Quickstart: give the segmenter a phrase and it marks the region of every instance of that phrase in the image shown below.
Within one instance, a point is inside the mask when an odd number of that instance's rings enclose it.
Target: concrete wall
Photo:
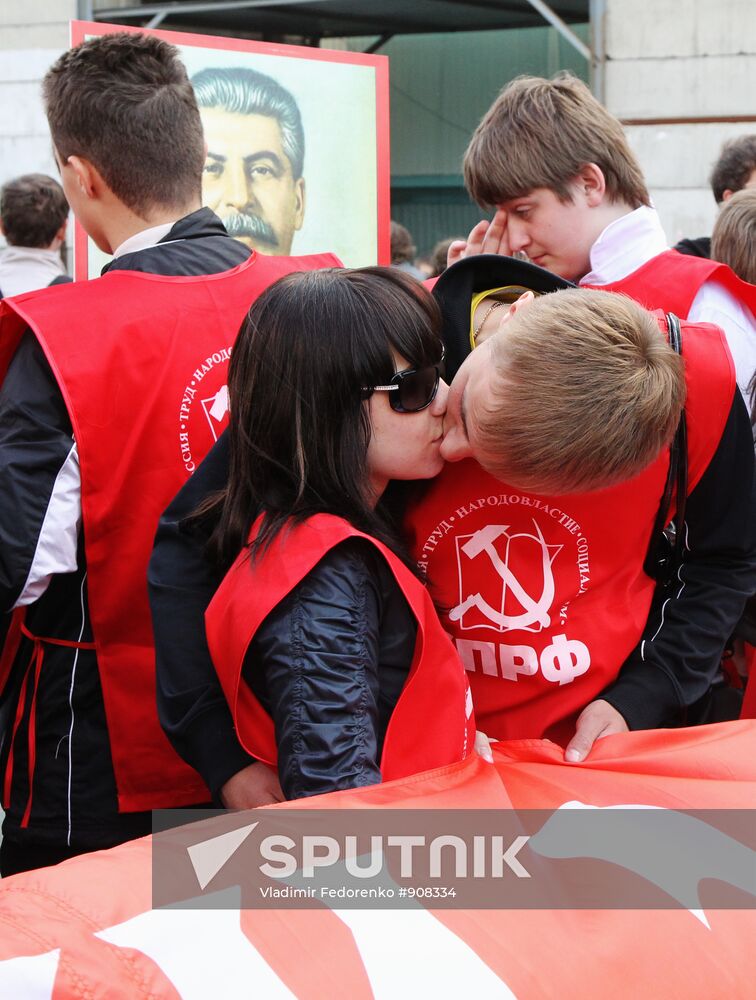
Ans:
[[[0,0],[0,184],[19,174],[38,172],[57,177],[57,170],[51,149],[50,135],[42,108],[40,93],[41,80],[51,64],[69,45],[69,20],[77,18],[77,0]],[[0,235],[0,246],[5,245]]]
[[[50,65],[69,44],[68,22],[77,16],[77,0],[37,0],[25,3],[18,0],[0,0],[0,161],[0,184],[15,175],[31,172],[57,173],[51,151],[49,134],[40,99],[40,82]]]
[[[725,139],[756,130],[756,0],[605,0],[605,102],[612,112],[627,122],[628,137],[643,166],[670,240],[709,233],[717,211],[708,186],[708,175]],[[0,0],[0,183],[17,174],[34,171],[56,173],[39,94],[40,81],[50,64],[68,45],[68,20],[78,17],[78,0]],[[426,171],[428,167],[415,163],[394,134],[394,152],[404,172]],[[396,121],[401,117],[403,94],[392,93]],[[390,45],[411,46],[413,39],[399,39]],[[461,129],[458,144],[465,145],[467,137]],[[443,117],[453,117],[447,106]]]
[[[710,234],[717,210],[707,179],[724,141],[735,136],[756,131],[756,5],[753,0],[606,0],[605,42],[607,58],[605,73],[605,101],[608,108],[627,124],[629,142],[640,159],[669,240]]]

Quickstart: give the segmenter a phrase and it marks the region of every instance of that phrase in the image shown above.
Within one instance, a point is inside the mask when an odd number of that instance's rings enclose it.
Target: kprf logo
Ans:
[[[555,597],[555,586],[552,564],[563,546],[547,543],[539,525],[533,520],[534,533],[510,532],[510,526],[489,524],[472,534],[457,536],[456,540],[459,590],[459,602],[449,613],[449,620],[459,623],[460,630],[487,628],[501,632],[512,630],[539,632],[549,627],[551,620],[550,611]]]

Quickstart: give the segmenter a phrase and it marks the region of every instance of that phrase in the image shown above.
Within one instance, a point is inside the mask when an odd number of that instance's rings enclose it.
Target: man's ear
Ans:
[[[589,207],[598,207],[603,203],[606,192],[606,182],[604,174],[600,167],[594,163],[586,163],[573,182],[581,193]]]
[[[726,202],[731,198],[734,193],[731,189],[724,189],[722,193],[722,202]]]
[[[69,169],[73,175],[74,180],[82,194],[91,199],[99,196],[107,186],[97,168],[86,158],[73,155],[68,157],[62,169]]]
[[[509,314],[513,315],[521,309],[529,305],[535,301],[535,295],[533,291],[529,290],[522,293],[516,301],[510,306]]]
[[[303,224],[305,211],[306,198],[305,183],[304,178],[300,178],[295,181],[295,196],[296,200],[295,217],[295,223],[294,227],[296,231],[300,230]]]

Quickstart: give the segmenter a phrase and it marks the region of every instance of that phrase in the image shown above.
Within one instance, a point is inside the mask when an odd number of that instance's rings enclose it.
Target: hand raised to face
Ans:
[[[447,256],[447,267],[466,257],[482,254],[498,254],[511,256],[511,248],[508,236],[507,225],[507,212],[503,209],[498,209],[492,220],[481,220],[470,232],[466,241],[456,241],[451,244]]]

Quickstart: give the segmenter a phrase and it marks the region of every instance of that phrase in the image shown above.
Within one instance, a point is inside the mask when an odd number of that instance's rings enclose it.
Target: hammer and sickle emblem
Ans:
[[[449,612],[450,621],[461,621],[467,611],[476,608],[500,631],[517,629],[534,632],[547,628],[551,621],[549,613],[555,594],[555,584],[552,569],[553,560],[561,549],[562,545],[550,545],[546,542],[538,524],[533,520],[535,535],[521,533],[509,535],[509,526],[488,525],[473,534],[461,547],[461,551],[470,561],[483,553],[487,555],[502,582],[500,609],[495,608],[478,592],[470,594]],[[510,548],[513,540],[518,538],[532,539],[540,544],[543,585],[541,596],[535,599],[528,593],[509,568]],[[524,610],[516,616],[503,613],[508,589]],[[502,537],[506,539],[506,551],[503,560],[495,543]],[[462,593],[462,581],[460,572],[460,597]]]

